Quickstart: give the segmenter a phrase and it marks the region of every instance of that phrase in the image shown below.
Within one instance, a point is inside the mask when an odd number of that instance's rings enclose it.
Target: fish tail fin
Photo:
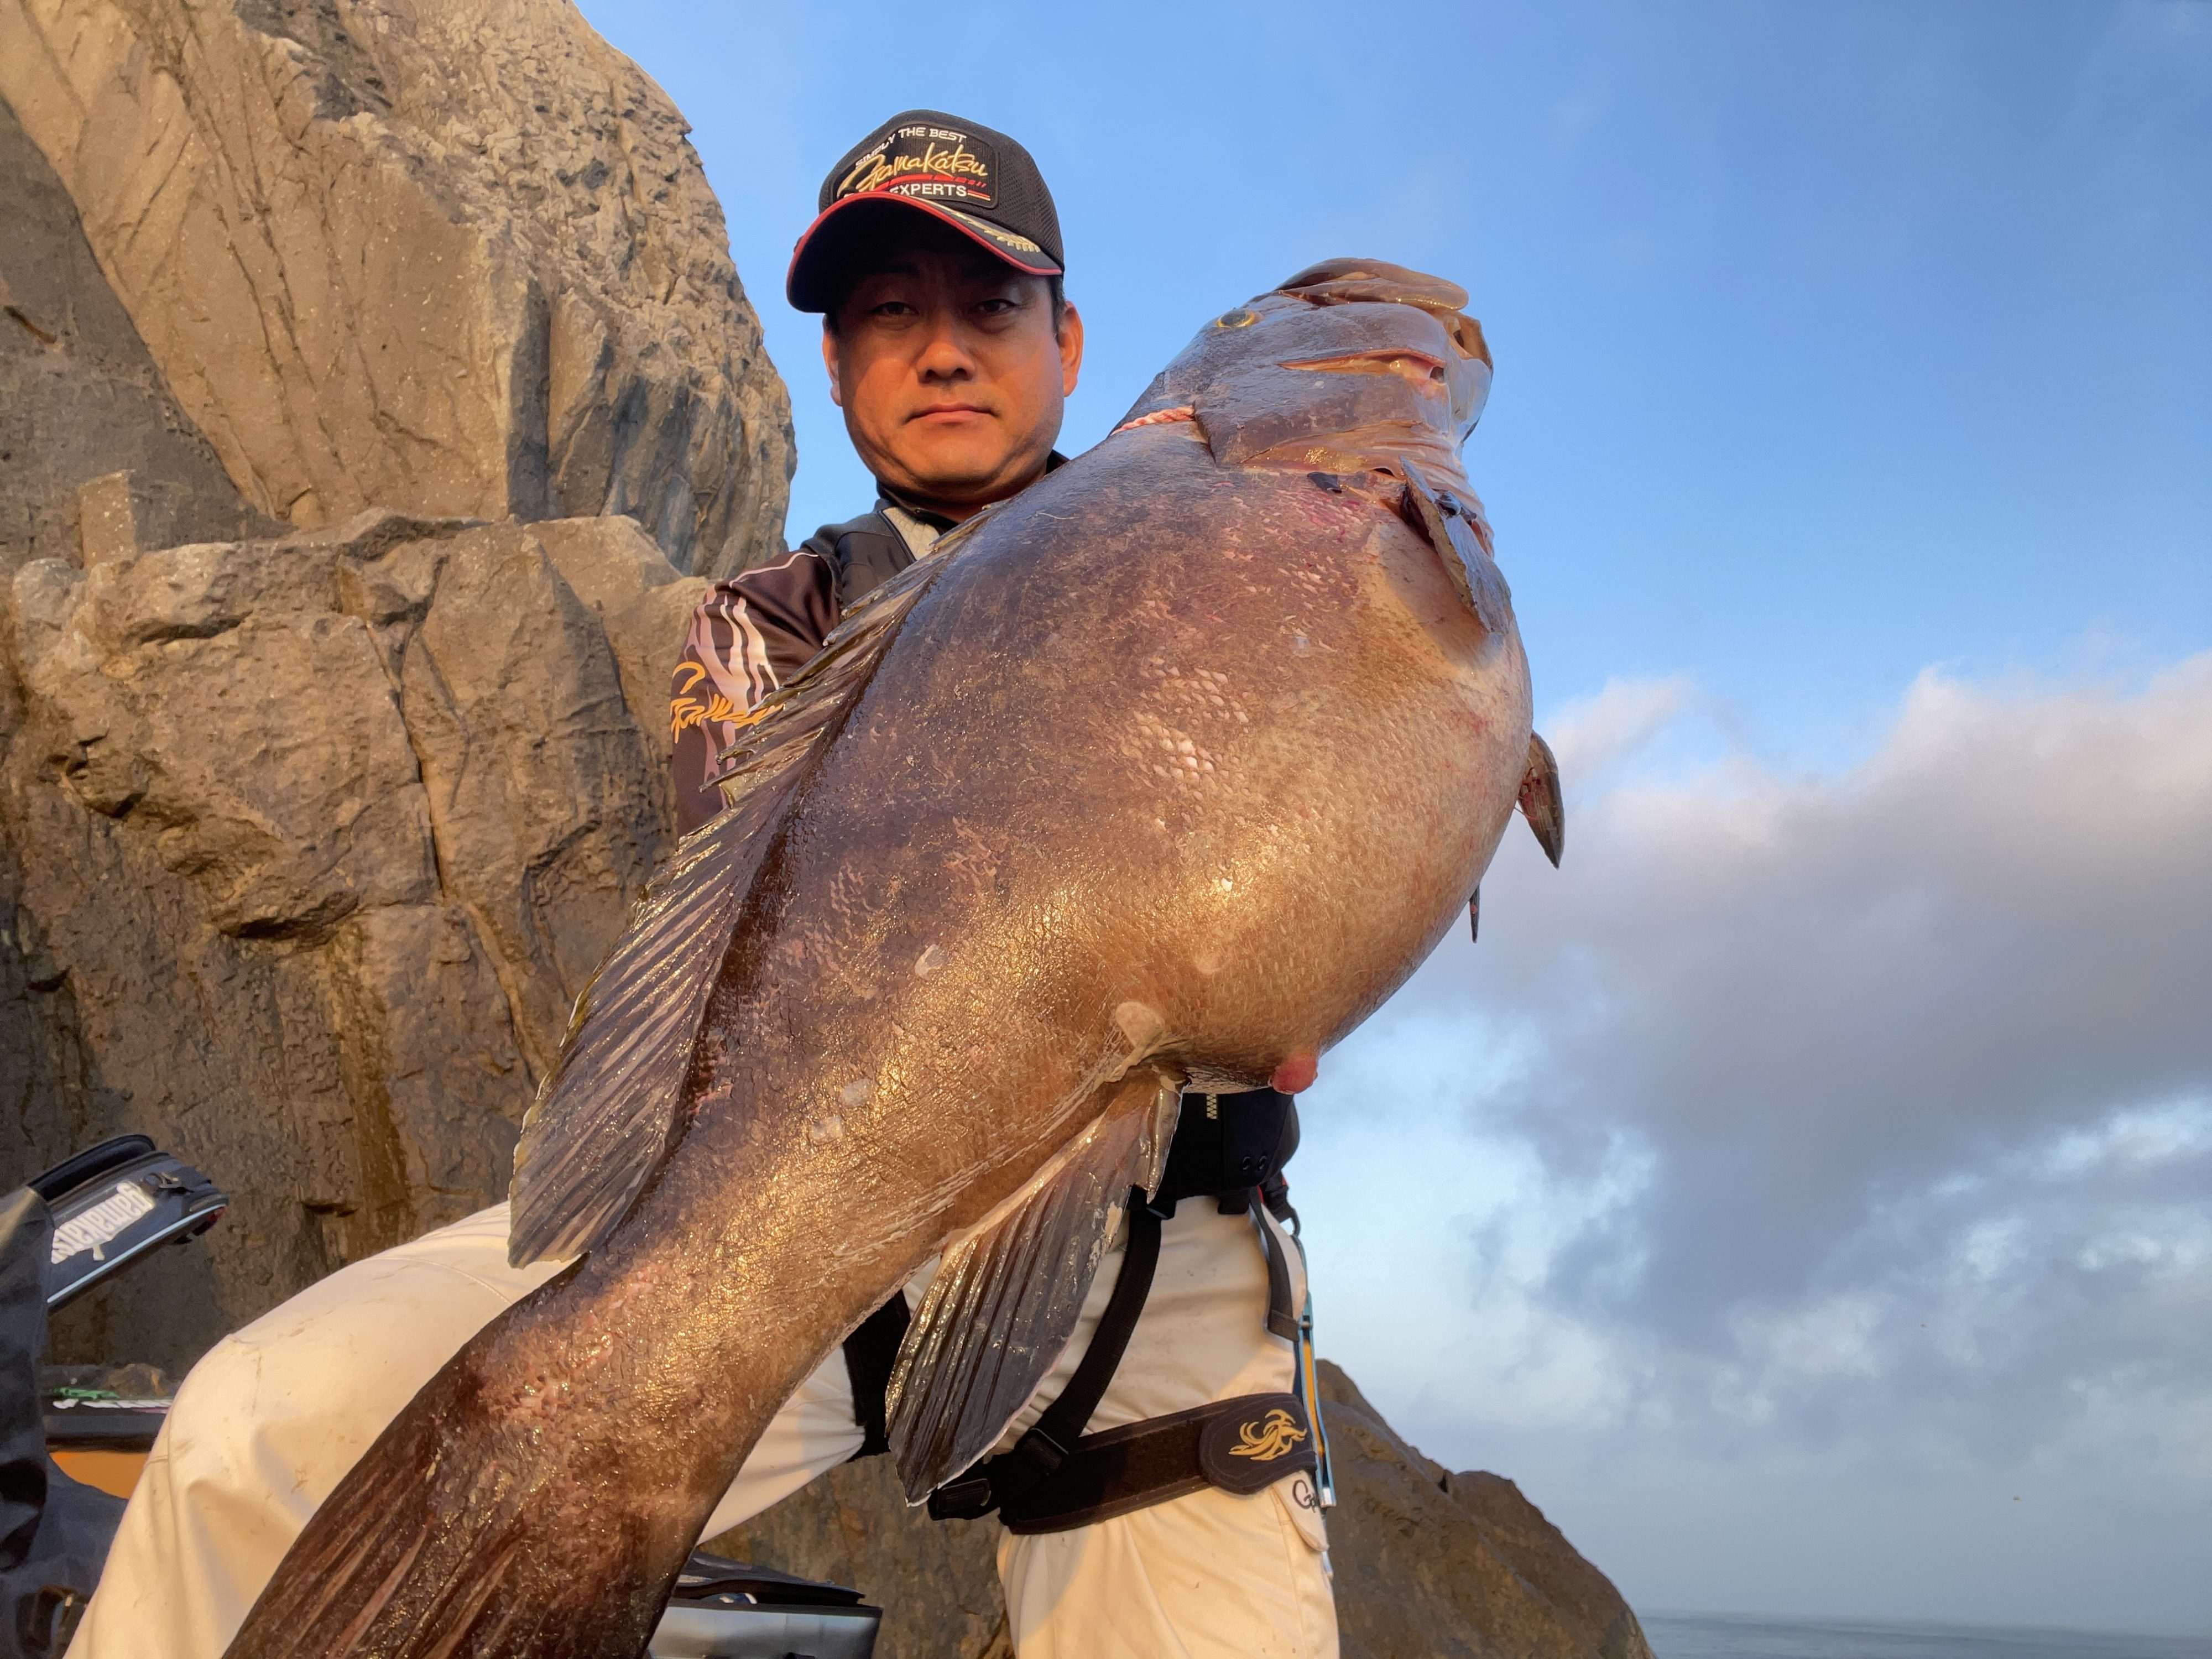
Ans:
[[[524,1653],[544,1656],[642,1653],[691,1540],[669,1537],[665,1518],[647,1509],[623,1510],[600,1501],[565,1525],[554,1519],[558,1485],[527,1466],[540,1449],[526,1443],[502,1455],[497,1435],[477,1431],[483,1415],[466,1410],[477,1386],[466,1364],[454,1362],[427,1384],[318,1509],[252,1608],[226,1652],[226,1659],[481,1659]]]

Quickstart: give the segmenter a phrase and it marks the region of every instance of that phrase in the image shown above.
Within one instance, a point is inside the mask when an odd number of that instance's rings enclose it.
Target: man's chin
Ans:
[[[982,506],[1013,493],[1028,479],[1021,471],[1011,469],[1005,458],[994,458],[988,463],[972,458],[933,457],[921,465],[908,459],[902,470],[905,482],[892,480],[903,494],[910,494],[923,501],[966,507]]]

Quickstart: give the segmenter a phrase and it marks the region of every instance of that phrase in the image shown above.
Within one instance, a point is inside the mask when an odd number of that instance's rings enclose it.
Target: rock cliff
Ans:
[[[729,259],[721,216],[667,98],[564,4],[0,0],[0,1091],[16,1173],[121,1129],[145,1129],[220,1175],[238,1202],[208,1249],[167,1255],[57,1326],[58,1357],[185,1363],[217,1334],[341,1262],[499,1194],[514,1128],[575,992],[623,916],[672,825],[664,761],[665,682],[698,580],[776,548],[791,461],[787,404]]]
[[[10,694],[0,708],[0,1073],[15,1167],[26,1172],[106,1134],[137,1128],[219,1177],[236,1203],[204,1249],[169,1253],[57,1325],[57,1358],[135,1358],[179,1369],[216,1335],[338,1265],[477,1208],[504,1190],[517,1123],[586,979],[617,933],[672,826],[665,686],[703,579],[681,577],[634,522],[623,517],[484,526],[377,513],[277,540],[185,545],[91,563],[34,559],[14,573],[0,637]]]
[[[1344,1654],[1370,1659],[1652,1659],[1638,1620],[1608,1579],[1578,1553],[1509,1480],[1487,1472],[1448,1472],[1400,1437],[1337,1366],[1322,1362],[1320,1382],[1340,1503],[1328,1517]]]
[[[175,398],[252,507],[299,528],[336,523],[372,506],[428,516],[540,519],[622,513],[639,520],[678,569],[715,574],[777,546],[792,456],[788,405],[732,264],[721,214],[671,100],[562,1],[448,0],[426,6],[381,0],[0,0],[0,94],[74,200],[92,252]]]

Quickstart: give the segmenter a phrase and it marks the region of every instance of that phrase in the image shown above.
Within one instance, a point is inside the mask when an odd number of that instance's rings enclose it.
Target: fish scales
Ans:
[[[1488,357],[1457,289],[1376,262],[1332,262],[1210,325],[1103,443],[959,532],[848,625],[762,718],[730,811],[690,838],[586,997],[517,1156],[517,1254],[586,1247],[574,1264],[488,1326],[425,1387],[319,1510],[246,1620],[233,1656],[630,1656],[641,1652],[701,1526],[779,1405],[867,1314],[940,1249],[946,1262],[915,1322],[894,1387],[894,1443],[910,1493],[954,1474],[992,1441],[1065,1344],[1119,1203],[1155,1181],[1181,1085],[1253,1086],[1338,1041],[1401,983],[1467,904],[1537,768],[1525,659],[1456,452],[1488,388]],[[680,1015],[630,1042],[638,995]]]

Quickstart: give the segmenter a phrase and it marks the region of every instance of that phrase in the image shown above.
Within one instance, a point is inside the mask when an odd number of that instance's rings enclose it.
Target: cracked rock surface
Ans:
[[[777,550],[793,455],[788,404],[729,256],[724,222],[672,102],[562,0],[0,0],[0,93],[74,202],[92,252],[173,396],[252,508],[300,528],[335,523],[374,506],[434,516],[536,520],[624,513],[638,519],[678,569],[719,574]]]
[[[88,482],[118,472],[131,473],[143,522],[131,527],[151,545],[280,533],[283,528],[247,507],[213,449],[173,398],[147,349],[103,276],[82,233],[73,202],[3,100],[0,102],[0,581],[28,558],[79,556],[78,491]]]
[[[214,1176],[234,1198],[227,1219],[191,1249],[166,1252],[57,1322],[57,1359],[118,1353],[179,1370],[216,1337],[338,1266],[471,1212],[504,1194],[516,1129],[579,992],[617,933],[673,828],[665,687],[703,580],[684,577],[629,518],[487,526],[377,513],[283,539],[184,545],[83,568],[48,558],[20,566],[0,607],[0,1078],[11,1169],[26,1174],[110,1134],[139,1129]]]

